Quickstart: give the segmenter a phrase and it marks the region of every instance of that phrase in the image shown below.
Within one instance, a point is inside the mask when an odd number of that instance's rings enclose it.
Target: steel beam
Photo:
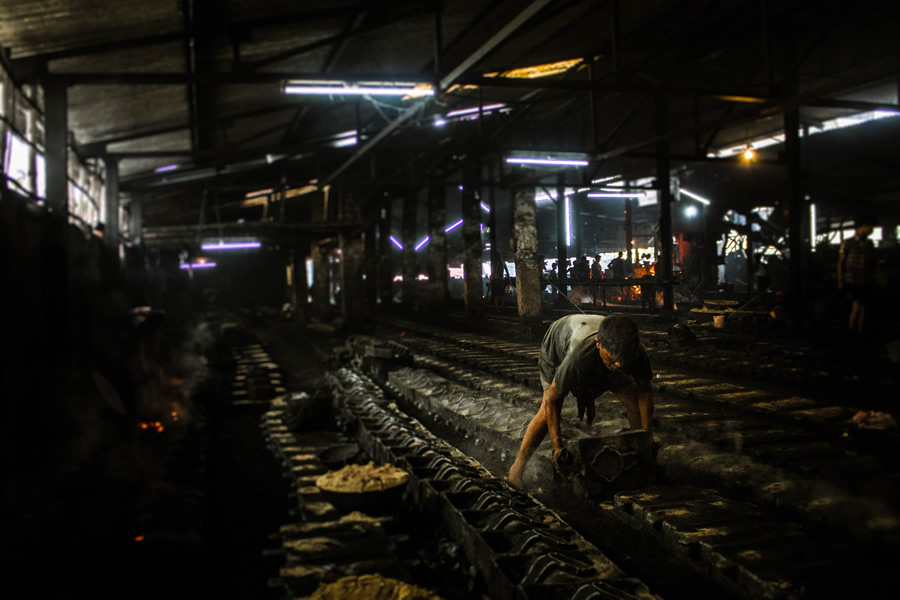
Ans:
[[[191,74],[179,72],[140,73],[126,72],[70,72],[54,73],[52,77],[63,79],[70,85],[188,85],[270,84],[295,79],[322,79],[355,81],[388,80],[398,83],[420,83],[422,78],[406,74],[374,73],[358,73],[348,74],[332,73],[327,75],[317,72],[214,72],[202,71]]]
[[[533,79],[473,76],[464,79],[464,83],[485,87],[531,89],[542,89],[589,92],[595,91],[652,95],[664,94],[676,96],[700,96],[727,102],[754,104],[762,104],[768,102],[771,98],[738,90],[721,90],[652,85],[628,82],[605,81],[597,79],[559,79],[539,78]]]
[[[470,68],[491,51],[502,43],[530,18],[551,1],[549,0],[534,0],[487,41],[474,52],[463,60],[445,76],[440,81],[438,90],[445,90],[455,83]],[[361,147],[346,161],[334,171],[321,180],[321,185],[327,185],[388,136],[422,110],[428,102],[424,101],[405,110]]]

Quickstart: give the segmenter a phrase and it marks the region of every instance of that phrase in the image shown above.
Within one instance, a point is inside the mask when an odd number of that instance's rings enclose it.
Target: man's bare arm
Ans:
[[[651,381],[639,381],[636,383],[638,408],[640,413],[641,427],[647,431],[652,433],[652,421],[654,409],[653,392]]]
[[[562,400],[554,379],[550,387],[543,393],[541,410],[544,414],[554,451],[554,456],[563,448],[560,424],[560,417],[562,404]]]
[[[528,426],[522,441],[518,455],[509,472],[508,478],[510,483],[517,487],[521,487],[521,478],[527,464],[536,449],[540,445],[550,426],[551,419],[555,424],[555,431],[551,429],[551,439],[553,443],[555,456],[561,448],[561,439],[559,423],[559,415],[562,401],[554,380],[549,388],[544,391],[540,407]],[[555,414],[555,418],[551,416]]]

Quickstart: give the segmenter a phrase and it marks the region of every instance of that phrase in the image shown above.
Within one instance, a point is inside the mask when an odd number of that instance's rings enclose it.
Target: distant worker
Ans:
[[[592,301],[596,308],[598,305],[598,300],[602,299],[602,306],[606,307],[606,298],[605,287],[599,283],[603,278],[603,269],[601,265],[601,257],[596,255],[590,269],[590,277],[592,281],[591,290]]]
[[[619,252],[616,258],[612,259],[609,264],[609,268],[611,269],[613,274],[613,278],[618,279],[625,279],[625,262],[622,257],[624,253]]]
[[[626,264],[622,257],[623,253],[619,252],[616,258],[612,259],[607,267],[612,271],[612,279],[624,280],[626,276]],[[616,288],[619,290],[618,295],[620,301],[626,297],[624,285],[620,288]]]
[[[540,379],[544,390],[540,407],[527,428],[517,457],[509,472],[509,483],[520,488],[525,468],[532,455],[549,431],[553,449],[552,462],[558,468],[570,465],[572,460],[563,443],[560,425],[560,417],[563,401],[570,392],[576,398],[579,420],[584,418],[587,425],[591,426],[596,415],[595,399],[608,390],[613,391],[625,408],[630,429],[651,431],[654,406],[652,396],[652,372],[649,358],[640,341],[638,327],[634,321],[625,316],[569,315],[553,322],[543,339],[539,359]]]
[[[874,216],[867,216],[857,221],[856,232],[854,236],[846,240],[841,244],[837,269],[837,288],[843,290],[851,302],[851,309],[848,322],[849,330],[862,335],[865,326],[867,309],[873,298],[876,272],[876,265],[874,245],[869,238],[877,221]]]

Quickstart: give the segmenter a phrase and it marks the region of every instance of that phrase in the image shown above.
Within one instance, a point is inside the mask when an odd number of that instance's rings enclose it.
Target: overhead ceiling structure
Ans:
[[[335,0],[328,2],[273,0],[3,0],[0,16],[0,38],[18,82],[60,80],[68,86],[68,116],[75,149],[83,156],[114,156],[120,159],[121,190],[143,198],[146,226],[196,223],[204,190],[238,206],[248,192],[281,184],[296,190],[305,186],[350,185],[373,197],[398,187],[419,186],[453,174],[460,156],[475,153],[501,164],[496,183],[502,186],[535,182],[533,176],[500,161],[511,152],[577,153],[590,163],[578,177],[585,181],[615,172],[638,178],[651,175],[658,142],[667,142],[673,165],[734,164],[739,158],[718,156],[722,148],[783,133],[785,112],[799,108],[801,125],[815,128],[836,118],[860,114],[895,115],[898,111],[900,12],[895,4],[865,0],[850,3],[801,0],[502,0]],[[898,200],[898,119],[879,119],[855,129],[846,146],[836,134],[807,137],[809,187],[836,196],[863,193],[874,202]],[[285,94],[295,81],[320,88],[317,94]],[[381,95],[377,87],[419,86],[408,95]],[[763,155],[778,171],[778,145]]]

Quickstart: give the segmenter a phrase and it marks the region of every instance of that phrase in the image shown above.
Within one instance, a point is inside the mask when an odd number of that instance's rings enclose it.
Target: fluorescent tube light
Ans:
[[[502,103],[489,105],[481,107],[473,107],[451,111],[446,114],[446,118],[452,118],[467,115],[477,114],[481,112],[485,113],[505,107],[506,105]]]
[[[563,159],[537,158],[509,157],[505,160],[509,164],[526,164],[560,166],[586,166],[590,163],[585,160]]]
[[[417,251],[430,241],[430,236],[426,236],[423,240],[418,243],[414,248],[414,251]]]
[[[435,92],[433,87],[429,84],[397,84],[390,82],[365,82],[351,83],[343,81],[289,81],[284,87],[284,94],[305,95],[359,95],[402,96],[434,96]]]
[[[172,164],[163,166],[154,169],[154,173],[161,173],[170,172],[178,169],[180,165],[176,164]]]
[[[697,194],[683,188],[679,188],[679,192],[704,204],[710,205],[710,200]]]
[[[359,142],[357,137],[348,137],[332,142],[331,146],[335,148],[339,148],[351,146],[355,145]]]
[[[257,249],[261,247],[261,243],[258,241],[247,241],[243,242],[229,242],[207,243],[202,245],[202,250],[209,250],[213,251],[218,250]]]
[[[565,204],[565,225],[566,243],[567,247],[571,246],[571,225],[570,204],[570,200],[569,196],[564,196]]]
[[[266,196],[271,194],[275,191],[271,188],[265,189],[249,192],[245,195],[245,199],[250,199],[262,196]]]
[[[587,196],[589,198],[642,198],[643,194],[639,193],[617,192],[596,192],[592,193],[588,193]]]
[[[403,244],[402,244],[392,235],[388,237],[390,240],[398,249],[403,250],[404,248]]]
[[[490,213],[491,211],[491,210],[484,202],[480,202],[480,206],[485,212]]]
[[[463,220],[461,218],[460,220],[453,224],[449,226],[445,229],[445,233],[448,233],[463,224]]]
[[[197,262],[192,264],[185,263],[180,265],[180,269],[184,270],[191,269],[213,268],[217,266],[215,262]]]

